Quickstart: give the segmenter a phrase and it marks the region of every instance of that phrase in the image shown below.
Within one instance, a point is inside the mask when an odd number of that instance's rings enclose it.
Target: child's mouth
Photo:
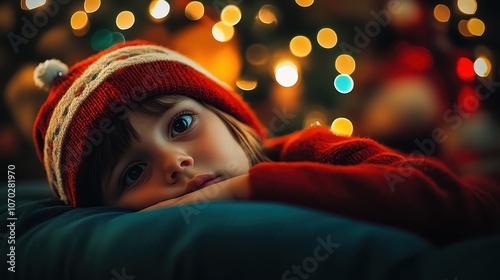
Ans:
[[[186,187],[186,191],[187,193],[195,191],[206,187],[219,182],[223,180],[222,179],[220,175],[216,174],[203,174],[195,177],[189,181]]]

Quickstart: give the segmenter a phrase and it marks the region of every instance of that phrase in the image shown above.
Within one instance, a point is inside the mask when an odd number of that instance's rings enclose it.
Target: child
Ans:
[[[40,110],[34,126],[34,139],[38,154],[44,164],[51,187],[61,200],[73,207],[103,205],[111,205],[140,210],[190,203],[202,200],[258,200],[290,203],[412,231],[433,241],[443,243],[500,232],[500,188],[478,178],[459,178],[438,162],[420,155],[402,155],[368,139],[335,136],[326,127],[315,127],[273,139],[267,139],[265,130],[249,107],[240,96],[229,90],[218,80],[191,60],[163,47],[144,41],[133,41],[114,46],[77,64],[70,69],[60,62],[51,60],[39,65],[34,75],[38,85],[50,90],[50,95]]]

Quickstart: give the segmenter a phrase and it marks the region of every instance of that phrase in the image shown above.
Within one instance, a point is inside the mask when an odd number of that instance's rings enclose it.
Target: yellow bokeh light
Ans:
[[[307,37],[300,35],[296,36],[290,41],[289,46],[290,50],[295,56],[300,57],[304,57],[308,55],[310,53],[312,49],[312,45],[310,41]]]
[[[198,1],[192,1],[186,5],[185,12],[185,16],[189,19],[194,21],[198,20],[202,18],[205,12],[203,3],[202,3]]]
[[[463,35],[465,37],[469,37],[473,36],[470,32],[467,25],[468,25],[468,21],[466,20],[460,20],[458,24],[458,29],[461,35]]]
[[[314,0],[295,0],[296,3],[301,7],[307,7],[311,6],[314,2]]]
[[[214,25],[212,29],[212,34],[215,39],[220,42],[226,42],[230,40],[234,35],[234,27],[225,23],[221,21],[220,21],[215,24]]]
[[[445,5],[441,4],[439,4],[435,6],[434,11],[434,16],[438,22],[448,22],[450,18],[451,13],[449,8]]]
[[[351,136],[353,132],[353,126],[352,122],[348,119],[347,118],[339,117],[334,120],[331,125],[331,131],[335,134],[341,136]]]
[[[129,11],[123,11],[119,13],[116,18],[116,24],[118,28],[122,30],[126,30],[132,27],[135,22],[135,17],[133,13]]]
[[[322,28],[317,34],[317,41],[320,46],[327,49],[332,48],[337,44],[338,40],[338,38],[336,33],[333,29],[329,28]]]
[[[467,28],[468,30],[472,35],[479,36],[483,35],[483,34],[485,30],[485,26],[484,22],[477,18],[472,18],[468,20],[467,24]]]
[[[88,22],[88,14],[83,11],[76,11],[72,16],[70,22],[71,22],[71,26],[73,30],[81,30],[85,28],[87,26]]]
[[[324,112],[313,110],[306,114],[304,118],[303,127],[308,127],[319,126],[323,125],[327,123],[327,118]]]
[[[459,9],[462,13],[471,15],[475,13],[477,9],[477,4],[476,0],[457,0],[457,5]]]
[[[480,57],[474,61],[474,70],[477,75],[481,77],[486,77],[490,74],[491,68],[491,63],[489,59],[485,57]]]
[[[258,17],[260,21],[266,24],[270,24],[274,22],[277,22],[277,18],[275,12],[274,13],[274,8],[272,5],[268,4],[262,6],[259,11],[258,13]]]
[[[155,0],[150,3],[149,8],[149,12],[152,17],[157,20],[163,19],[164,18],[169,14],[170,10],[170,5],[167,1],[163,0]]]
[[[245,55],[248,62],[253,65],[262,65],[266,63],[268,61],[269,57],[269,52],[268,48],[263,45],[259,44],[253,44],[246,49]]]
[[[286,87],[291,87],[295,85],[298,81],[298,73],[297,68],[295,64],[289,61],[284,61],[286,62],[279,63],[275,68],[275,76],[276,80],[281,86]]]
[[[91,13],[95,12],[99,9],[101,5],[101,1],[99,0],[85,0],[84,5],[84,9],[87,13]]]
[[[250,91],[256,88],[258,83],[254,80],[245,80],[241,79],[237,81],[236,82],[236,86],[242,90],[249,91]]]
[[[356,65],[355,61],[353,57],[347,54],[341,54],[343,55],[339,55],[335,61],[335,67],[337,71],[341,74],[351,75],[355,70],[356,66]]]
[[[224,8],[221,13],[221,21],[229,25],[236,25],[241,19],[242,14],[240,10],[237,6],[233,5],[229,5],[225,7]]]

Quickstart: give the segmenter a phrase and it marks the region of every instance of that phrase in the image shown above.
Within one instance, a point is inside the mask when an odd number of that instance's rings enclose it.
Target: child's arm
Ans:
[[[255,166],[250,170],[250,199],[255,200],[264,200],[285,202],[314,208],[350,217],[410,230],[437,242],[450,242],[458,239],[500,232],[500,188],[487,184],[458,177],[440,163],[428,157],[412,157],[401,155],[373,141],[366,139],[337,137],[325,129],[310,129],[283,146],[281,160],[290,162],[262,163]],[[303,162],[308,160],[316,162]]]
[[[490,195],[462,181],[442,170],[436,170],[436,166],[427,163],[422,169],[434,169],[426,172],[416,168],[366,164],[358,166],[332,166],[315,163],[263,163],[250,170],[250,199],[255,200],[277,201],[305,206],[368,221],[397,227],[416,232],[433,240],[443,242],[486,234],[500,231],[500,208]],[[393,174],[408,173],[406,177],[392,188],[386,179],[388,172]]]
[[[142,210],[143,211],[152,210],[171,206],[175,206],[193,203],[200,204],[204,204],[210,201],[235,200],[243,200],[249,198],[249,185],[248,174],[245,174],[211,185],[199,190],[183,195],[183,196],[163,201]]]

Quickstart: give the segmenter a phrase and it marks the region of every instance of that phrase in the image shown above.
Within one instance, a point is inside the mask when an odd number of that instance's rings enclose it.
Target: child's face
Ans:
[[[183,98],[180,102],[160,115],[150,115],[135,111],[130,114],[129,119],[133,127],[137,132],[139,140],[133,138],[131,146],[121,157],[116,166],[112,167],[111,175],[109,181],[105,182],[103,191],[105,204],[135,209],[139,210],[165,200],[181,196],[197,189],[240,175],[248,173],[250,163],[245,153],[221,119],[213,112],[193,99]]]

